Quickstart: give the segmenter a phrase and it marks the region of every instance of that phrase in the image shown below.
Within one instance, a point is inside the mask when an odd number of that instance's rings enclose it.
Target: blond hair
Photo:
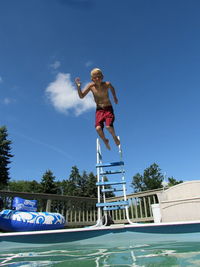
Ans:
[[[90,75],[91,73],[91,78],[92,78],[94,74],[98,73],[102,75],[102,79],[103,78],[103,74],[101,70],[102,69],[96,68],[95,68],[91,71]]]

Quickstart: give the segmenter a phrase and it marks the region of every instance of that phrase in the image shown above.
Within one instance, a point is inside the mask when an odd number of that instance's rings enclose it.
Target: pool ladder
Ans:
[[[120,161],[107,163],[103,163],[101,150],[100,143],[99,139],[97,137],[97,144],[96,142],[97,150],[97,162],[96,166],[97,172],[97,184],[96,182],[97,188],[98,201],[96,205],[98,212],[98,217],[96,226],[106,226],[110,217],[109,211],[114,210],[120,210],[125,209],[126,218],[129,224],[136,224],[131,222],[129,218],[129,214],[128,210],[129,204],[126,194],[126,183],[125,176],[124,163],[122,153],[121,144],[118,146],[119,152]],[[107,202],[106,198],[106,194],[112,192],[118,192],[123,191],[123,200],[110,202]],[[105,177],[116,174],[120,174],[122,175],[120,179],[113,181],[105,180]],[[120,169],[114,170],[109,168],[116,167]],[[107,171],[103,169],[108,168]]]

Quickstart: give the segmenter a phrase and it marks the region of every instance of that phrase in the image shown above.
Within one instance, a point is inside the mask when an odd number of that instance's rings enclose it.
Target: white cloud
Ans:
[[[4,82],[3,81],[2,77],[0,75],[0,83]]]
[[[90,92],[84,99],[80,99],[78,96],[77,90],[74,84],[72,83],[70,74],[68,73],[58,73],[56,77],[55,81],[51,82],[46,89],[46,93],[51,102],[57,111],[67,114],[71,111],[77,116],[91,109],[95,108],[95,104],[93,98],[93,97]]]
[[[54,63],[49,66],[55,70],[58,69],[61,65],[60,61],[55,61]]]

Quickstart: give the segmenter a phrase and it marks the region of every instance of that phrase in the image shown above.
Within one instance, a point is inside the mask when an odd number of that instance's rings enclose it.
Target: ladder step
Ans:
[[[121,181],[117,182],[97,182],[96,185],[99,186],[113,185],[122,184],[126,184],[126,181]]]
[[[101,191],[102,193],[111,192],[119,192],[124,190],[122,189],[111,188],[107,189],[102,189]]]
[[[111,207],[104,207],[103,209],[104,211],[115,210],[121,210],[126,208],[126,206],[118,206],[114,207],[115,206]]]
[[[107,167],[117,166],[121,166],[125,164],[124,163],[123,161],[118,161],[120,162],[116,162],[106,163],[96,164],[96,168]]]
[[[107,175],[114,174],[125,173],[125,171],[123,170],[115,170],[117,171],[113,170],[111,170],[109,171],[101,172],[100,175]]]
[[[97,202],[96,207],[105,207],[120,206],[128,206],[129,204],[129,202],[127,201],[116,201],[114,202],[110,202],[102,203],[98,203]]]

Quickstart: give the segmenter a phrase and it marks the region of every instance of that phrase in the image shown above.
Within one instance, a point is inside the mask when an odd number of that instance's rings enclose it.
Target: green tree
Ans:
[[[6,138],[8,137],[7,129],[4,125],[3,127],[0,127],[0,188],[3,188],[7,186],[10,178],[9,175],[9,169],[8,164],[10,164],[11,163],[10,158],[14,156],[9,152],[11,151],[11,147],[10,146],[12,142]]]
[[[72,182],[74,181],[64,180],[62,182],[62,191],[64,195],[72,196],[76,196],[78,195],[76,185]]]
[[[70,194],[70,195],[75,196],[80,196],[81,182],[82,184],[81,180],[81,176],[79,172],[79,168],[78,170],[77,166],[72,166],[71,172],[68,182],[68,190]]]
[[[143,175],[142,175],[138,173],[134,176],[133,175],[132,187],[133,187],[135,192],[150,190],[161,188],[162,188],[162,183],[164,179],[164,177],[162,173],[161,172],[161,168],[160,170],[159,166],[155,163],[150,166],[150,167],[145,169]]]
[[[22,180],[15,181],[15,180],[13,181],[9,181],[8,186],[9,186],[9,190],[11,191],[22,192],[30,192],[29,189],[29,184],[30,182]]]
[[[42,193],[52,194],[56,194],[58,190],[58,189],[55,182],[55,175],[54,177],[52,171],[48,170],[44,173],[44,174],[41,181],[41,189]]]
[[[168,187],[169,187],[179,184],[183,182],[182,180],[178,181],[173,177],[169,177],[168,180]]]
[[[18,180],[19,181],[12,180],[14,181],[9,181],[8,184],[9,190],[12,191],[21,192],[25,192],[24,187],[25,187],[24,185],[24,181]]]
[[[96,181],[96,177],[92,172],[88,175],[86,171],[83,171],[82,176],[79,172],[79,168],[78,170],[77,166],[73,166],[70,174],[69,179],[61,181],[60,187],[64,195],[76,196],[89,197],[97,197],[97,190]]]
[[[36,181],[35,180],[31,181],[17,180],[19,181],[12,180],[14,181],[9,181],[8,186],[10,191],[23,192],[37,193],[41,192],[41,190],[40,183],[39,183]]]
[[[97,188],[96,184],[97,180],[96,176],[91,172],[90,171],[89,176],[84,170],[82,175],[80,175],[79,170],[76,166],[73,166],[71,172],[69,179],[65,181],[65,192],[67,195],[76,196],[95,197],[96,199],[97,195]],[[115,195],[111,192],[106,194],[107,197],[111,197]],[[104,177],[105,181],[107,181],[107,177]],[[110,186],[107,186],[107,188],[110,188]]]
[[[78,170],[77,166],[72,166],[71,173],[69,179],[69,180],[74,182],[75,185],[77,185],[77,187],[80,187],[81,183],[81,176],[79,172],[79,168]]]
[[[87,171],[83,171],[83,175],[82,173],[81,178],[79,185],[79,196],[88,196],[87,193],[87,186],[89,177],[88,176],[86,172]]]
[[[81,176],[77,167],[75,166],[73,166],[70,174],[69,179],[63,180],[61,183],[60,189],[64,195],[75,196],[80,196],[80,190],[81,180]]]
[[[88,176],[87,182],[86,185],[86,192],[85,196],[93,198],[96,198],[97,196],[97,185],[96,187],[97,178],[91,171]]]
[[[56,181],[55,184],[57,189],[57,193],[56,194],[60,195],[64,195],[64,190],[62,181]]]
[[[37,193],[41,192],[41,184],[36,181],[37,180],[33,180],[29,182],[29,192],[33,193]]]
[[[139,173],[137,173],[137,174],[133,176],[133,179],[131,184],[132,188],[133,186],[134,192],[144,191],[144,185],[143,176]]]
[[[162,187],[162,183],[164,179],[164,175],[161,172],[161,168],[160,170],[159,166],[155,163],[150,166],[150,167],[145,169],[144,172],[143,176],[144,178],[144,186],[145,184],[144,190],[151,190],[155,189],[160,188]]]

